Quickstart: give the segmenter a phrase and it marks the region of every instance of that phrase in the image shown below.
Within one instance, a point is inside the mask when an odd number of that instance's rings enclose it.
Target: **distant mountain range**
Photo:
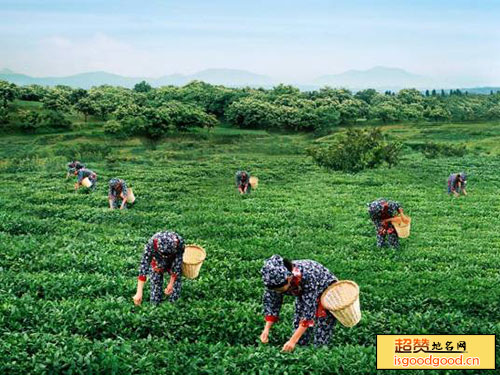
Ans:
[[[162,76],[158,78],[138,77],[127,77],[105,72],[91,72],[62,77],[34,77],[14,72],[8,69],[2,69],[0,73],[0,79],[20,85],[38,84],[45,86],[65,85],[73,87],[80,87],[86,89],[104,84],[131,88],[138,82],[145,81],[155,87],[170,85],[181,86],[195,80],[203,81],[211,84],[222,85],[230,87],[242,87],[247,86],[269,88],[281,83],[268,76],[253,73],[248,71],[232,69],[208,69],[189,75],[175,74]],[[302,90],[313,90],[325,86],[347,88],[356,91],[367,88],[372,88],[382,91],[389,90],[396,91],[402,88],[416,88],[422,90],[426,89],[459,88],[470,92],[487,94],[491,91],[500,91],[500,87],[485,87],[463,88],[459,85],[455,86],[438,82],[428,77],[414,74],[401,69],[378,66],[367,70],[350,70],[340,74],[326,75],[319,77],[311,82],[305,83],[289,82]]]
[[[422,76],[410,73],[402,69],[396,68],[391,68],[378,66],[365,71],[357,70],[350,70],[340,74],[328,75],[322,76],[316,79],[314,83],[320,86],[342,87],[346,87],[357,90],[367,88],[382,89],[384,90],[406,88],[424,88],[435,87],[437,82],[427,77]]]
[[[63,77],[34,77],[16,73],[8,69],[0,70],[0,79],[14,83],[18,85],[24,85],[37,84],[45,86],[65,85],[73,87],[78,87],[87,89],[92,87],[106,84],[114,86],[119,86],[131,88],[137,83],[145,81],[155,87],[170,85],[181,86],[195,80],[232,87],[237,87],[249,85],[255,87],[270,87],[274,85],[273,80],[269,77],[241,70],[225,69],[210,69],[201,71],[191,75],[172,74],[157,78],[139,77],[127,77],[105,72],[92,72],[84,73]]]

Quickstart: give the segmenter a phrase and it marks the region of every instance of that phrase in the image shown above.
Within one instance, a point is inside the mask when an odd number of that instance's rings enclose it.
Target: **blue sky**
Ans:
[[[100,70],[126,75],[153,77],[176,73],[186,74],[209,68],[226,68],[243,69],[288,81],[303,82],[324,74],[335,74],[351,69],[367,69],[377,65],[399,67],[411,72],[465,84],[481,84],[500,85],[500,29],[497,25],[500,18],[500,0],[433,0],[398,1],[380,0],[365,1],[283,0],[226,0],[143,1],[87,0],[42,1],[0,0],[0,67],[37,76],[58,76]]]

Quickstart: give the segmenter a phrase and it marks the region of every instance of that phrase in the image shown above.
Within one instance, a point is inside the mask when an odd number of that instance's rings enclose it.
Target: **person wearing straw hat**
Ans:
[[[84,164],[77,160],[73,160],[73,161],[67,164],[67,173],[66,177],[67,179],[70,175],[74,174],[74,172],[86,167]]]
[[[124,209],[126,207],[128,195],[128,191],[127,186],[125,181],[121,179],[114,178],[109,181],[108,199],[111,210],[117,207],[118,198],[121,198],[122,200],[120,207],[120,209]]]
[[[378,199],[368,204],[368,210],[370,217],[374,224],[377,232],[377,246],[382,247],[386,245],[386,239],[390,247],[399,248],[399,237],[392,223],[394,221],[400,219],[395,217],[399,214],[403,223],[408,223],[409,219],[404,215],[402,206],[397,202],[384,199]]]
[[[91,183],[91,189],[94,190],[96,186],[97,178],[97,174],[91,170],[86,168],[82,168],[74,171],[74,175],[77,176],[77,182],[75,185],[75,190],[78,190],[79,187],[82,186],[82,181],[86,178],[88,178]]]
[[[249,194],[251,191],[250,178],[250,174],[246,171],[238,171],[237,170],[235,180],[236,178],[236,185],[240,194]]]
[[[141,261],[137,285],[137,290],[133,298],[135,305],[141,305],[143,296],[143,288],[149,273],[150,277],[151,289],[150,300],[153,304],[160,304],[163,300],[163,294],[169,296],[169,302],[175,302],[180,296],[182,285],[182,264],[185,247],[183,238],[178,233],[166,231],[157,233],[151,237],[145,246],[143,256]],[[165,290],[163,291],[164,272],[170,274],[170,280]]]
[[[316,325],[313,340],[314,346],[327,345],[331,337],[337,319],[323,307],[320,301],[321,295],[327,288],[338,280],[328,269],[319,263],[312,260],[299,260],[291,261],[278,255],[274,255],[266,260],[261,270],[262,279],[266,287],[263,298],[263,305],[266,324],[260,336],[261,343],[267,343],[272,325],[278,321],[284,295],[296,296],[295,306],[294,325],[295,331],[289,340],[284,345],[282,350],[288,352],[293,351],[296,345],[306,345],[310,342],[312,327]]]
[[[448,179],[447,183],[448,187],[448,194],[454,193],[454,196],[459,197],[462,192],[463,195],[467,195],[466,188],[467,180],[467,176],[464,172],[460,172],[462,173],[451,174]]]

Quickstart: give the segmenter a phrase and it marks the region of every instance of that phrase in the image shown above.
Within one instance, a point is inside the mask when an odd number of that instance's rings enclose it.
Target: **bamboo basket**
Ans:
[[[90,188],[92,186],[92,182],[90,181],[88,177],[85,177],[81,182],[82,185],[88,188]]]
[[[252,188],[255,189],[258,187],[258,183],[259,179],[256,177],[250,177],[249,182]]]
[[[128,188],[127,199],[127,203],[132,204],[135,202],[135,198],[136,199],[134,194],[132,188]]]
[[[408,223],[403,223],[400,217],[399,216],[399,220],[392,223],[398,235],[398,237],[402,238],[406,238],[410,236],[411,219],[412,218],[408,217],[409,221]]]
[[[201,247],[197,245],[186,245],[183,257],[182,270],[183,276],[189,279],[195,279],[199,274],[202,264],[206,257],[206,251]]]
[[[361,319],[360,303],[359,296],[359,287],[355,282],[347,280],[339,281],[333,284],[324,291],[321,298],[322,305],[334,315],[341,324],[347,327],[352,327],[358,323]]]

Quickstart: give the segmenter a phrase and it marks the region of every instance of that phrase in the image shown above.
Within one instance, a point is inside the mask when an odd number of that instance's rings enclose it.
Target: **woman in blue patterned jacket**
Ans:
[[[128,190],[125,181],[121,179],[114,178],[109,181],[108,197],[110,209],[114,209],[118,205],[117,202],[119,198],[123,199],[120,205],[120,209],[124,209],[126,207],[128,195]]]
[[[66,177],[67,179],[70,175],[74,174],[74,172],[86,167],[84,164],[77,160],[73,160],[73,161],[67,164],[67,173]]]
[[[97,174],[91,170],[86,168],[82,168],[74,171],[75,176],[77,176],[77,182],[75,185],[75,190],[78,190],[79,187],[82,186],[82,182],[84,178],[88,178],[90,180],[91,184],[91,189],[95,191],[97,179]]]
[[[235,179],[236,185],[240,194],[250,194],[251,190],[250,179],[250,175],[248,172],[244,171],[237,171],[235,177]]]
[[[184,251],[185,247],[183,238],[175,232],[170,232],[166,231],[157,233],[151,237],[145,246],[139,272],[137,287],[137,291],[133,298],[135,305],[141,305],[143,296],[143,288],[148,275],[150,276],[151,288],[150,299],[152,303],[157,304],[161,303],[163,299],[163,294],[169,296],[169,302],[175,302],[180,296],[182,285],[182,264]],[[170,274],[170,280],[165,290],[163,291],[164,273]]]
[[[382,247],[386,245],[386,238],[389,245],[395,248],[399,248],[399,237],[392,223],[395,217],[399,214],[404,222],[408,222],[408,218],[404,214],[402,206],[397,202],[384,199],[378,199],[368,204],[368,210],[370,217],[373,222],[377,232],[377,246]]]
[[[263,299],[264,314],[266,323],[260,337],[261,343],[267,343],[270,330],[273,324],[278,321],[284,295],[290,295],[296,297],[294,323],[295,332],[283,347],[283,351],[293,351],[297,343],[301,345],[306,345],[310,342],[312,327],[316,325],[313,340],[314,346],[326,345],[330,340],[336,320],[334,316],[321,305],[320,300],[322,293],[332,284],[338,280],[326,267],[312,260],[300,260],[290,261],[274,254],[271,258],[267,259],[261,271],[263,281],[266,287]]]
[[[462,173],[451,174],[448,179],[447,183],[448,187],[448,194],[454,193],[453,194],[457,197],[459,197],[462,192],[463,195],[467,195],[466,188],[467,180],[467,176],[464,172],[460,172]]]

